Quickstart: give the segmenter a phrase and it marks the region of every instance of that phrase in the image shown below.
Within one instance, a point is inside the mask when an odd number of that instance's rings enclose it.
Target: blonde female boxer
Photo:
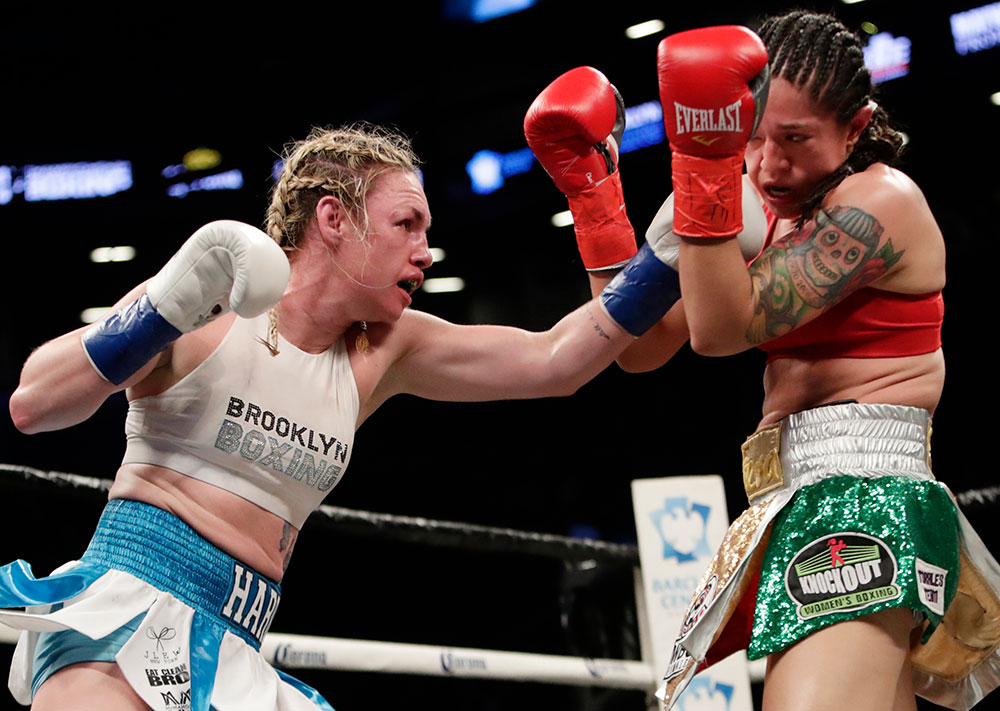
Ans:
[[[763,413],[758,431],[743,445],[743,480],[751,506],[736,521],[704,578],[680,632],[660,692],[670,707],[696,672],[739,648],[769,659],[763,699],[765,709],[914,709],[914,692],[953,708],[969,708],[1000,683],[1000,568],[956,507],[949,490],[930,473],[931,416],[940,398],[945,373],[941,344],[945,253],[942,235],[920,189],[893,165],[903,143],[875,102],[859,39],[831,15],[794,12],[765,21],[758,36],[741,26],[713,27],[680,33],[662,40],[658,56],[661,101],[672,152],[673,206],[646,235],[655,255],[675,250],[693,350],[715,357],[758,347],[768,352]],[[762,204],[768,219],[766,247],[749,267],[734,238],[746,217],[747,189]],[[634,345],[628,357],[655,368],[656,327]]]
[[[467,401],[568,395],[599,372],[678,296],[676,272],[663,270],[652,301],[643,297],[644,286],[620,282],[543,333],[501,326],[459,326],[407,307],[432,261],[426,238],[432,217],[409,143],[396,134],[367,125],[315,132],[289,150],[268,211],[267,235],[243,223],[219,220],[196,231],[157,275],[124,296],[105,320],[47,342],[29,356],[9,405],[14,424],[25,433],[62,429],[89,418],[111,394],[124,389],[129,400],[126,452],[96,532],[81,558],[40,579],[23,560],[0,569],[0,619],[23,630],[9,680],[14,697],[38,710],[77,708],[308,711],[332,708],[316,691],[267,665],[258,649],[278,606],[281,580],[303,523],[344,474],[353,452],[354,431],[392,395],[407,393],[438,400]],[[567,149],[581,166],[600,154],[604,172],[617,171],[616,150],[605,143],[617,120],[614,94],[599,72],[576,86],[570,99],[592,108],[576,117],[576,129],[602,136]]]

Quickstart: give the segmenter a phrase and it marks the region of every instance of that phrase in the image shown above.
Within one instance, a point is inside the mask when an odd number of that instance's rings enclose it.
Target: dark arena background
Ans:
[[[94,10],[6,15],[0,26],[0,56],[4,70],[0,124],[0,232],[6,254],[0,291],[5,314],[0,350],[0,395],[5,403],[17,384],[21,365],[35,346],[79,326],[84,308],[108,306],[158,269],[197,226],[222,217],[262,225],[276,161],[284,144],[316,127],[363,121],[393,126],[413,139],[435,223],[429,241],[445,255],[426,277],[462,279],[464,290],[416,294],[414,307],[460,323],[499,323],[543,331],[590,296],[571,230],[549,220],[567,204],[537,163],[524,159],[523,114],[537,93],[562,72],[585,63],[605,72],[632,108],[657,101],[656,46],[665,34],[706,25],[747,24],[791,6],[781,2],[652,3],[624,0],[605,6],[561,0],[539,0],[532,7],[480,23],[459,17],[473,2],[345,3],[179,10],[147,5],[141,13]],[[739,446],[760,418],[762,352],[708,359],[685,349],[657,372],[629,375],[613,366],[569,398],[460,404],[397,397],[359,429],[350,470],[325,502],[340,507],[635,545],[630,482],[636,478],[719,473],[726,479],[729,516],[743,509]],[[949,258],[944,337],[948,379],[934,422],[934,469],[957,492],[984,490],[965,510],[995,553],[1000,545],[989,504],[995,483],[995,351],[996,220],[1000,210],[1000,107],[990,100],[1000,89],[1000,47],[958,52],[951,15],[988,4],[983,0],[924,4],[871,1],[800,4],[834,12],[853,28],[869,27],[885,77],[877,97],[910,139],[902,168],[921,185],[946,237]],[[585,566],[543,556],[429,545],[306,526],[283,584],[284,600],[271,632],[636,660],[639,653],[631,564]],[[293,669],[341,711],[393,708],[480,709],[645,709],[645,693],[555,684]],[[40,575],[81,554],[103,503],[99,494],[29,485],[1,472],[0,564],[23,557]],[[0,462],[110,480],[123,454],[125,398],[117,395],[87,422],[63,431],[27,436],[16,432],[6,412],[0,420]],[[629,215],[640,236],[670,189],[669,153],[654,119],[620,160]],[[102,162],[109,172],[41,180],[41,167]],[[629,40],[627,26],[662,19],[662,31]],[[475,189],[470,176],[496,178],[499,165],[504,184]],[[1000,36],[995,4],[982,37]],[[3,669],[14,647],[0,644]],[[19,708],[4,691],[0,708]]]

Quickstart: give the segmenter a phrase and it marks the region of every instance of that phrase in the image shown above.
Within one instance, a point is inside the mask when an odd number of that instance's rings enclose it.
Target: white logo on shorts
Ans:
[[[918,557],[915,560],[915,569],[919,598],[931,611],[940,615],[944,615],[945,582],[948,570],[927,563]]]

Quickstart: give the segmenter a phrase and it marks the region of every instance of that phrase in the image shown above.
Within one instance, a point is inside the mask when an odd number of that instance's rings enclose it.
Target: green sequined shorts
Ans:
[[[775,519],[761,567],[749,659],[758,659],[780,650],[829,625],[895,607],[907,607],[922,615],[929,622],[924,635],[925,642],[939,623],[957,589],[959,565],[959,527],[955,506],[945,488],[936,481],[890,476],[874,478],[838,476],[801,488]]]

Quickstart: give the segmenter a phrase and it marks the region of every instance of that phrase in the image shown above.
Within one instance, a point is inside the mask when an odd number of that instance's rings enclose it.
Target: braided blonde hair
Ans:
[[[332,195],[340,201],[351,223],[364,241],[368,233],[367,197],[376,179],[384,173],[395,170],[417,171],[419,163],[408,138],[387,128],[362,122],[336,128],[314,128],[306,139],[288,144],[283,153],[283,169],[271,192],[271,200],[266,217],[266,232],[287,253],[293,253],[299,248],[302,238],[314,217],[316,206],[323,196]],[[277,355],[277,310],[270,311],[270,329],[267,346],[273,355]]]
[[[316,205],[323,196],[332,195],[340,201],[353,224],[363,237],[368,231],[366,200],[373,183],[383,173],[394,170],[417,171],[418,161],[407,138],[386,128],[363,123],[333,129],[315,127],[306,139],[291,144],[285,148],[283,170],[273,189],[267,215],[266,232],[287,252],[295,251],[313,217]]]

